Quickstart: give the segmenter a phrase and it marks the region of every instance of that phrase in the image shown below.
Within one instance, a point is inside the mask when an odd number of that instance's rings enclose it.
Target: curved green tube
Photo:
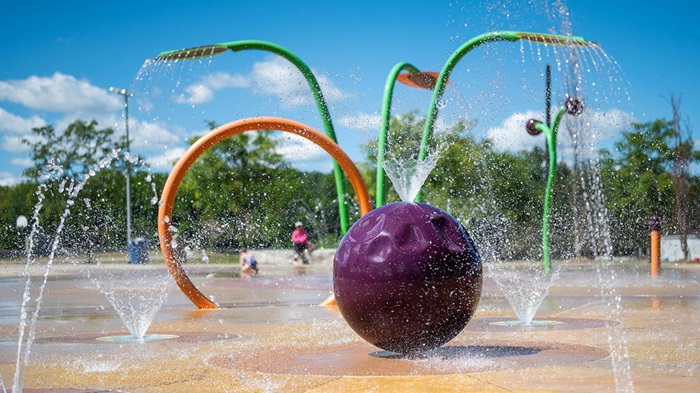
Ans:
[[[162,60],[180,60],[193,59],[215,55],[231,50],[235,52],[245,50],[262,50],[276,54],[290,61],[303,75],[308,83],[322,119],[326,135],[337,143],[337,140],[329,111],[319,84],[309,67],[297,56],[282,46],[265,41],[253,40],[242,40],[181,50],[161,52],[155,59]],[[333,161],[341,229],[342,237],[349,230],[347,207],[344,200],[345,194],[344,175],[339,164],[335,160]]]
[[[556,147],[558,128],[561,120],[567,108],[561,108],[556,115],[551,129],[545,124],[541,122],[534,126],[538,130],[544,133],[549,152],[549,164],[547,181],[544,199],[542,231],[542,250],[544,270],[545,274],[551,274],[551,266],[549,236],[549,214],[552,196],[551,195],[556,174],[557,157],[556,152]]]
[[[582,37],[578,37],[511,31],[499,31],[486,33],[472,38],[461,46],[449,57],[438,78],[434,89],[423,132],[419,154],[419,160],[424,160],[426,155],[426,149],[429,139],[433,132],[434,126],[438,112],[437,104],[441,99],[445,89],[447,80],[457,63],[469,52],[473,49],[483,44],[493,41],[515,41],[523,39],[539,43],[558,45],[572,45],[583,46],[596,44],[585,41]],[[420,191],[416,197],[415,201],[419,202],[421,197]]]
[[[386,80],[384,92],[381,119],[381,126],[378,140],[377,153],[376,186],[376,207],[383,206],[385,197],[385,176],[384,169],[382,164],[384,160],[386,147],[387,137],[390,120],[391,105],[395,83],[398,76],[401,72],[405,70],[413,74],[421,72],[414,66],[406,62],[402,62],[395,65],[390,72]]]

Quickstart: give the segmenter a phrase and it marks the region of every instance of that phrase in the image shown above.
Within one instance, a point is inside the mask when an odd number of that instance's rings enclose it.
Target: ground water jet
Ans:
[[[26,261],[23,272],[25,278],[24,289],[20,309],[17,344],[17,354],[11,392],[22,392],[26,370],[28,365],[32,347],[36,337],[36,329],[49,276],[61,243],[61,236],[72,212],[75,208],[80,194],[90,179],[94,178],[101,170],[110,166],[112,162],[120,158],[131,164],[140,164],[143,170],[146,164],[136,156],[132,156],[115,149],[91,168],[86,168],[85,173],[79,179],[63,178],[63,170],[59,162],[50,159],[40,176],[41,181],[36,192],[39,201],[34,208],[26,253]],[[51,185],[58,185],[57,191],[67,197],[65,206],[59,219],[59,223],[52,238],[50,251],[43,269],[43,273],[37,287],[32,288],[32,279],[29,270],[30,266],[37,264],[36,256],[33,254],[36,236],[41,226],[39,217],[47,193]],[[134,330],[135,334],[139,334],[141,340],[148,326],[143,315],[135,316],[134,319],[140,319],[140,330]],[[122,311],[117,303],[113,303],[117,312],[122,316]],[[120,298],[106,294],[108,300],[115,301]],[[91,207],[89,200],[82,200],[89,211]],[[104,281],[93,280],[98,289]],[[148,316],[151,320],[157,309]],[[6,388],[1,378],[3,392]],[[88,252],[88,263],[95,261],[90,261],[90,253]],[[132,288],[124,288],[127,294]],[[71,260],[75,264],[82,263],[76,260]],[[32,295],[32,289],[37,293]]]
[[[136,340],[152,340],[157,339],[157,335],[146,335],[147,331],[168,295],[169,291],[172,286],[172,280],[165,268],[160,271],[150,268],[138,267],[139,271],[134,273],[133,269],[124,272],[98,271],[94,268],[90,276],[91,280],[114,308],[131,335],[124,336],[116,336],[115,340],[121,341]]]
[[[127,336],[116,336],[108,339],[123,341],[133,340],[138,341],[159,339],[157,335],[150,335],[146,336],[146,332],[166,299],[172,286],[172,280],[167,270],[157,265],[141,266],[130,263],[126,268],[118,268],[112,264],[108,264],[99,257],[91,257],[87,264],[77,260],[72,262],[80,267],[83,273],[107,299],[131,334]],[[148,173],[144,180],[150,185],[153,196],[150,200],[150,205],[155,206],[157,202],[157,196],[156,185],[145,162],[140,158],[124,153],[123,158],[131,165],[138,166],[140,170]],[[90,205],[89,201],[85,201],[85,208],[97,216],[101,214]],[[99,168],[108,167],[109,162]]]
[[[520,265],[516,262],[500,262],[497,267],[491,263],[489,272],[498,285],[518,319],[517,321],[497,322],[509,326],[526,326],[551,324],[551,321],[533,320],[542,302],[548,294],[550,288],[557,279],[558,273],[543,274],[542,269],[537,266]]]
[[[389,158],[388,160],[384,161],[382,165],[400,197],[403,201],[408,202],[413,201],[419,192],[423,184],[437,163],[439,158],[438,152],[431,155],[427,156],[425,160]]]

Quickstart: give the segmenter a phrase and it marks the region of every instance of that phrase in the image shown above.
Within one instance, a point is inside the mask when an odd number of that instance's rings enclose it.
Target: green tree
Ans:
[[[182,181],[174,211],[174,220],[179,229],[197,247],[233,248],[245,245],[250,247],[289,246],[289,235],[296,219],[304,219],[309,229],[316,231],[316,236],[325,237],[327,231],[335,232],[338,224],[337,213],[329,209],[334,200],[327,195],[332,195],[334,184],[328,181],[332,176],[315,172],[305,173],[292,168],[276,151],[279,144],[272,131],[263,131],[240,133],[221,141],[206,152],[194,163]],[[210,127],[214,128],[216,124],[209,122]]]
[[[68,126],[63,133],[58,134],[52,125],[32,129],[35,138],[23,138],[21,142],[30,147],[30,155],[34,165],[24,171],[24,175],[33,180],[37,180],[47,164],[51,161],[61,165],[66,176],[74,179],[85,172],[86,168],[92,167],[114,149],[124,148],[126,140],[117,138],[113,129],[109,128],[99,129],[96,120],[88,122],[81,120],[76,120]]]
[[[601,152],[602,174],[604,180],[606,197],[609,206],[610,220],[613,224],[612,234],[616,253],[629,254],[638,254],[640,249],[646,249],[648,241],[648,222],[653,213],[660,214],[667,224],[673,216],[674,196],[672,180],[668,167],[672,159],[672,150],[667,142],[674,136],[671,122],[660,119],[646,123],[634,123],[631,130],[622,133],[621,140],[615,143],[616,155],[606,150]],[[665,230],[669,229],[666,223]]]
[[[30,221],[33,213],[33,207],[36,203],[36,197],[34,194],[36,190],[36,184],[29,182],[24,182],[11,186],[0,186],[0,250],[4,250],[11,251],[16,254],[25,248],[25,239],[29,232],[30,228],[20,228],[16,227],[17,219],[22,214]]]
[[[88,179],[76,197],[69,206],[71,214],[65,225],[61,238],[64,248],[78,245],[105,249],[124,248],[126,244],[125,183],[125,157],[118,156],[102,169],[98,164],[116,149],[125,147],[126,138],[118,138],[111,128],[100,128],[95,120],[89,121],[75,120],[62,133],[58,133],[52,125],[33,129],[34,137],[21,140],[30,147],[30,155],[35,164],[24,173],[29,179],[30,188],[36,189],[39,181],[46,187],[46,197],[42,202],[40,214],[41,231],[52,236],[68,203],[68,190],[74,185]],[[153,193],[151,183],[162,186],[164,176],[152,176],[147,173],[147,166],[138,166],[133,173],[132,202],[134,233],[155,240],[157,207],[151,204]],[[46,177],[41,175],[50,162],[63,169],[59,176]],[[25,197],[23,210],[31,212],[38,199],[32,192],[29,199]],[[15,188],[16,193],[22,194],[24,186]]]
[[[675,222],[678,235],[679,233],[682,252],[685,260],[689,259],[689,250],[687,241],[689,230],[689,202],[690,168],[693,162],[700,161],[700,152],[694,150],[693,132],[686,122],[683,124],[680,107],[682,99],[682,96],[676,96],[672,94],[669,99],[673,114],[671,122],[673,133],[673,140],[671,144],[671,154],[672,158],[671,171],[673,184],[675,195]]]

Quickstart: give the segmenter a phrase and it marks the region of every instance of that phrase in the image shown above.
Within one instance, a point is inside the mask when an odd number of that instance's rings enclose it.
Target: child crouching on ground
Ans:
[[[252,254],[247,251],[247,248],[244,247],[239,250],[240,257],[241,273],[244,274],[248,274],[257,275],[259,271],[257,266],[257,262],[255,258]]]

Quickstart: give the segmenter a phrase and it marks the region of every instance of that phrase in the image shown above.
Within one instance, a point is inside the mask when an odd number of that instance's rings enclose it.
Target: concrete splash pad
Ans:
[[[73,266],[57,265],[50,276],[24,385],[26,392],[213,392],[282,391],[299,392],[374,391],[615,391],[609,343],[610,333],[624,333],[636,391],[697,391],[700,387],[700,295],[700,265],[667,267],[661,280],[648,280],[643,262],[621,264],[615,289],[621,300],[619,322],[612,317],[606,299],[600,296],[595,262],[570,264],[549,293],[535,319],[560,322],[554,325],[521,327],[498,325],[516,318],[495,284],[486,277],[481,304],[475,316],[464,331],[444,347],[417,358],[406,358],[382,351],[357,338],[335,309],[315,306],[330,293],[330,263],[317,259],[314,265],[300,268],[284,264],[262,264],[260,277],[239,278],[233,265],[187,265],[196,284],[226,307],[215,311],[196,310],[180,292],[173,290],[147,334],[179,336],[166,340],[138,342],[103,342],[96,338],[129,334],[107,301]],[[1,265],[0,318],[0,370],[6,386],[11,386],[17,347],[17,316],[23,282],[12,267]],[[117,265],[114,269],[151,269],[157,264],[145,266]]]
[[[365,343],[355,343],[331,345],[316,348],[290,347],[269,348],[264,350],[253,349],[234,357],[225,355],[212,357],[208,363],[214,366],[237,370],[255,371],[274,374],[340,376],[400,376],[462,374],[490,371],[501,371],[519,368],[557,366],[603,359],[609,356],[609,352],[596,347],[546,343],[522,343],[518,345],[493,341],[460,345],[453,343],[425,353],[417,357],[405,357],[388,351],[376,351],[375,347]]]

